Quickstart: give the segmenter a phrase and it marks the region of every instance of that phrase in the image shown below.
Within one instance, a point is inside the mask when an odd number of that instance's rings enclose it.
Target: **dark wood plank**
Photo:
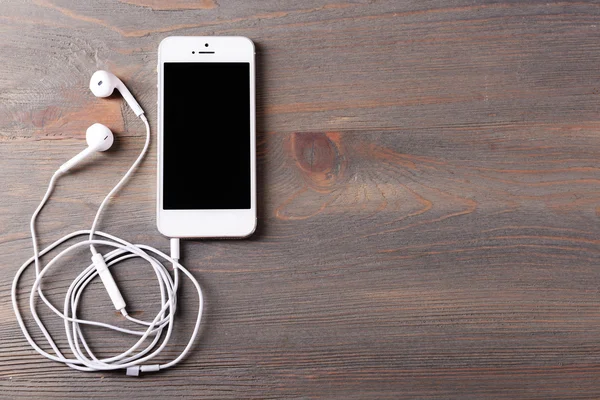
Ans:
[[[4,55],[0,78],[0,323],[0,396],[8,398],[154,397],[183,396],[210,398],[486,398],[591,399],[600,397],[600,286],[599,253],[600,178],[598,165],[600,93],[600,6],[595,2],[482,1],[298,2],[153,1],[85,2],[70,0],[0,1],[0,51]],[[62,179],[38,226],[43,244],[90,224],[97,205],[141,149],[144,129],[118,96],[97,100],[86,88],[93,71],[106,67],[121,76],[143,106],[155,129],[155,72],[157,44],[167,35],[245,35],[257,43],[258,77],[259,230],[250,240],[184,242],[184,260],[206,288],[206,323],[193,353],[177,368],[135,380],[119,374],[82,374],[43,359],[27,346],[12,315],[9,290],[16,268],[32,253],[27,224],[55,168],[82,148],[85,129],[94,122],[104,122],[117,133],[118,147],[98,161]],[[133,241],[167,249],[169,243],[154,229],[155,158],[155,146],[140,170],[110,206],[100,228]],[[137,315],[150,315],[156,310],[146,305],[156,296],[153,278],[144,265],[131,261],[115,272]],[[68,285],[89,257],[81,253],[50,275],[49,299],[60,304]],[[185,344],[196,302],[192,288],[183,287],[181,326],[165,356],[174,356]],[[118,321],[101,286],[95,284],[84,298],[88,315]],[[130,341],[91,330],[95,350],[111,355]],[[62,346],[61,323],[48,315],[45,320]]]

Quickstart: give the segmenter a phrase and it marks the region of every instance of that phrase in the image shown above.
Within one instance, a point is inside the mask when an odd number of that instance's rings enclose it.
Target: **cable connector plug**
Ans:
[[[160,365],[156,364],[154,365],[144,365],[140,366],[138,365],[130,367],[127,368],[126,373],[127,376],[139,376],[141,372],[142,373],[149,372],[158,372],[160,369]]]
[[[172,259],[179,260],[180,258],[180,239],[178,238],[171,238],[170,241],[170,255]]]

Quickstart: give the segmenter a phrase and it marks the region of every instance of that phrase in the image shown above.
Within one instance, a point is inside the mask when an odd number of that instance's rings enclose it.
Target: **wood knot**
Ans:
[[[323,189],[332,186],[341,175],[343,168],[344,161],[339,142],[340,140],[338,133],[330,132],[326,133],[318,132],[298,132],[292,134],[291,138],[292,150],[295,161],[302,172],[306,180],[311,186]]]

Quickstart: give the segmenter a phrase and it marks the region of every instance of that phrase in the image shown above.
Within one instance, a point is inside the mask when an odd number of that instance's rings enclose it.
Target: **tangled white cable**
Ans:
[[[42,250],[38,249],[35,222],[38,215],[48,200],[56,184],[56,180],[70,168],[91,154],[93,150],[105,151],[112,143],[112,133],[103,125],[95,124],[87,131],[88,148],[63,165],[52,177],[45,195],[32,216],[30,226],[34,255],[20,267],[13,281],[11,294],[14,311],[24,336],[35,350],[48,359],[63,363],[72,368],[83,371],[100,371],[126,369],[128,375],[138,376],[140,372],[151,372],[166,369],[180,362],[190,350],[199,331],[203,308],[202,288],[192,274],[179,263],[179,239],[171,239],[171,257],[150,246],[131,243],[96,229],[100,216],[111,197],[124,185],[147,153],[150,142],[150,126],[140,107],[117,77],[104,71],[98,71],[91,80],[100,79],[98,86],[108,79],[117,79],[110,83],[123,94],[126,90],[130,97],[124,96],[131,107],[142,120],[146,128],[146,142],[140,154],[122,178],[108,194],[99,207],[90,230],[80,230],[64,236]],[[136,257],[142,258],[150,264],[158,280],[161,303],[160,309],[152,321],[143,321],[129,316],[126,311],[125,304],[108,269],[121,262]],[[148,364],[148,362],[158,356],[168,343],[172,332],[177,305],[177,293],[180,282],[180,270],[192,282],[197,291],[199,299],[198,313],[193,332],[185,348],[174,360],[161,364]],[[40,286],[45,275],[68,253],[89,245],[93,262],[76,277],[67,291],[62,312],[45,297]],[[78,318],[79,301],[83,292],[96,276],[101,277],[116,308],[128,320],[145,328],[141,330],[132,330],[99,321],[86,320]],[[81,325],[92,325],[140,337],[135,344],[119,355],[107,358],[99,358],[94,354],[81,330]],[[29,333],[18,306],[17,289],[22,275],[33,262],[35,266],[35,280],[31,288],[29,303],[32,316],[52,350],[53,354],[41,348]],[[58,347],[38,315],[36,308],[36,302],[38,295],[49,309],[64,320],[65,335],[74,358],[67,358]],[[41,268],[40,258],[53,249],[81,235],[88,235],[87,239],[78,241],[63,250]],[[115,249],[102,256],[94,246],[105,246]],[[173,265],[173,279],[167,269],[159,259],[169,262]],[[97,96],[104,97],[111,94],[103,93]],[[103,239],[94,239],[96,235]]]

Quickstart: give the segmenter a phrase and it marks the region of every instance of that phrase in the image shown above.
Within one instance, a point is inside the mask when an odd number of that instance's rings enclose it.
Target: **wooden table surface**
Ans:
[[[0,0],[0,301],[0,396],[6,398],[172,398],[183,395],[204,398],[296,398],[585,399],[600,398],[600,171],[597,159],[600,148],[600,6],[597,2],[533,1],[296,1],[128,0],[105,2],[66,0]],[[107,124],[116,134],[116,148],[62,179],[38,223],[42,246],[72,231],[89,228],[97,206],[142,148],[144,129],[119,96],[98,100],[87,89],[92,72],[107,68],[122,78],[143,106],[153,127],[153,147],[140,170],[109,206],[99,229],[168,251],[168,242],[155,228],[156,59],[158,42],[168,35],[244,35],[257,45],[257,115],[259,226],[250,240],[183,242],[183,260],[205,287],[206,310],[204,327],[191,355],[177,368],[135,379],[120,373],[81,373],[39,357],[24,340],[10,305],[10,286],[17,268],[33,253],[27,224],[55,168],[84,148],[84,130],[95,121]],[[114,271],[134,315],[150,319],[158,309],[156,280],[146,265],[131,260]],[[88,264],[89,254],[82,250],[54,271],[44,286],[50,299],[60,306],[71,280]],[[183,285],[179,328],[164,356],[174,357],[186,344],[197,302],[192,287]],[[94,283],[84,297],[84,316],[122,324],[100,283]],[[132,343],[130,338],[96,329],[87,329],[93,349],[107,357]],[[42,305],[38,306],[61,348],[66,345],[61,321]],[[30,271],[20,289],[23,310],[33,275]]]

